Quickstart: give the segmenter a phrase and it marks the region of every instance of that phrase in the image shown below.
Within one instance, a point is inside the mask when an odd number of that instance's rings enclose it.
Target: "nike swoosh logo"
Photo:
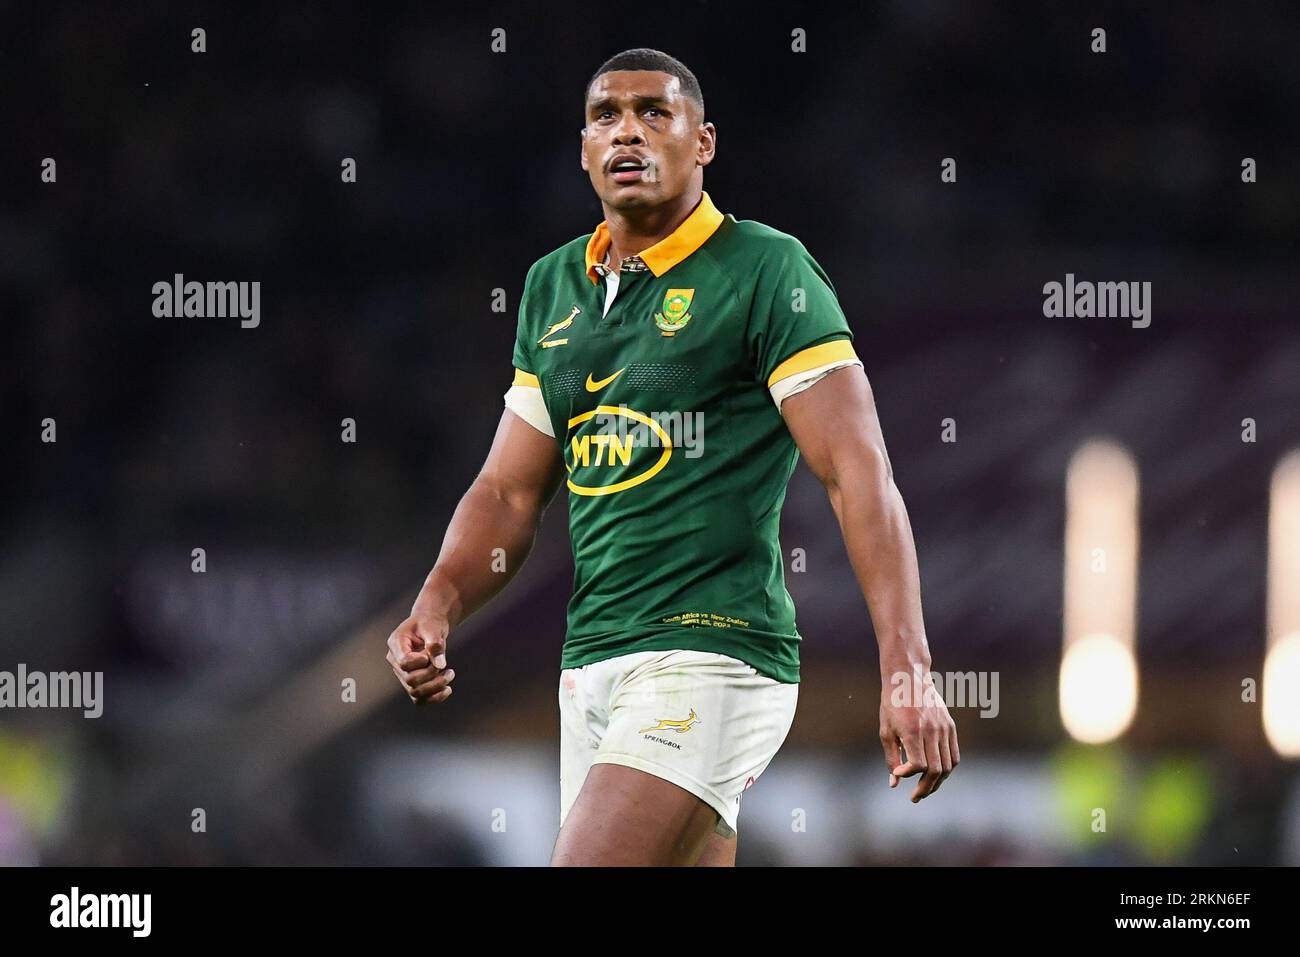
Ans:
[[[592,376],[589,372],[585,385],[587,391],[592,392],[598,391],[608,385],[624,371],[626,366],[606,378],[598,381],[593,380]]]

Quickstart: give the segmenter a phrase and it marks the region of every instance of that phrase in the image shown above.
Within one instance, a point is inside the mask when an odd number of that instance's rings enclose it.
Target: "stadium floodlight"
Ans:
[[[1294,450],[1284,457],[1274,470],[1270,492],[1267,617],[1267,646],[1261,690],[1262,711],[1265,734],[1270,745],[1278,754],[1286,758],[1300,757],[1300,450]]]
[[[1069,462],[1066,484],[1066,505],[1064,607],[1064,641],[1059,688],[1060,715],[1066,731],[1079,742],[1098,744],[1113,740],[1128,728],[1136,711],[1138,696],[1138,669],[1135,656],[1139,476],[1131,454],[1115,441],[1094,439],[1084,443]]]

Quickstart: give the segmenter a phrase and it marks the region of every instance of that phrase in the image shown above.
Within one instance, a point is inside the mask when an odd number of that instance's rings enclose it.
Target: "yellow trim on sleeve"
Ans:
[[[779,364],[769,377],[767,384],[769,388],[782,379],[828,363],[846,359],[851,360],[858,358],[850,340],[846,339],[837,339],[801,350]]]
[[[540,388],[540,382],[536,375],[517,369],[516,368],[512,385],[517,386],[524,386],[536,388]]]

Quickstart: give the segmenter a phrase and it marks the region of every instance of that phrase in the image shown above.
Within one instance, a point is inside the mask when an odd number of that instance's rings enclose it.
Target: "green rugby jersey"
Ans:
[[[605,223],[537,261],[526,276],[513,359],[516,385],[538,388],[568,472],[570,534],[576,570],[560,667],[571,668],[632,652],[679,649],[709,651],[736,657],[780,682],[799,682],[799,635],[785,581],[778,533],[781,508],[799,454],[768,387],[788,376],[854,356],[852,335],[828,277],[799,241],[768,226],[719,213],[706,194],[677,231],[622,265],[613,302],[605,313],[606,291],[600,280],[610,241]]]

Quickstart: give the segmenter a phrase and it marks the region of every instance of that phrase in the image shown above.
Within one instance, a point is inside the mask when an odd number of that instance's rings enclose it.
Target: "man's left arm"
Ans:
[[[809,466],[825,486],[841,528],[849,558],[869,608],[879,645],[881,676],[880,736],[893,788],[899,778],[922,774],[910,799],[914,803],[935,792],[960,761],[956,726],[931,678],[931,660],[922,617],[918,566],[913,535],[901,495],[895,484],[868,380],[861,365],[836,369],[811,386],[784,399],[780,407],[789,430]],[[894,702],[891,694],[901,680],[908,691],[902,704]],[[899,745],[907,752],[903,761]]]

